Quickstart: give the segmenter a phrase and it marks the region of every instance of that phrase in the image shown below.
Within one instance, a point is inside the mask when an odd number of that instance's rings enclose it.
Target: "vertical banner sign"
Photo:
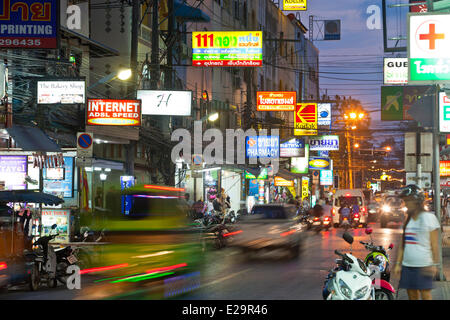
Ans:
[[[121,203],[122,213],[128,216],[132,207],[132,195],[122,195],[121,198]],[[135,180],[134,176],[121,176],[120,179],[121,189],[122,191],[129,188],[133,187],[135,184]]]
[[[307,0],[283,0],[283,10],[286,11],[306,11],[307,9]]]
[[[397,86],[383,86],[381,89],[381,121],[394,121],[403,120],[403,87]]]
[[[443,177],[449,177],[450,175],[450,161],[440,161],[440,176]]]
[[[435,84],[435,81],[450,81],[450,20],[448,14],[430,13],[410,13],[408,16],[408,35],[409,83],[424,84]]]
[[[320,185],[323,186],[332,186],[333,184],[333,171],[331,170],[321,170],[320,173]]]
[[[308,198],[309,196],[309,178],[307,177],[302,177],[302,201]]]
[[[441,133],[449,133],[450,131],[450,100],[446,95],[444,92],[440,92],[439,97],[439,129]]]
[[[193,66],[230,67],[257,67],[262,66],[263,54],[263,35],[262,31],[240,31],[236,32],[192,32],[192,45],[193,49],[192,62]]]
[[[317,103],[300,103],[297,104],[294,118],[295,122],[295,126],[294,135],[317,135],[318,123],[317,107]]]
[[[55,49],[59,46],[57,39],[58,35],[59,21],[58,17],[59,13],[58,6],[59,0],[1,0],[0,5],[0,49],[11,48],[50,49]]]

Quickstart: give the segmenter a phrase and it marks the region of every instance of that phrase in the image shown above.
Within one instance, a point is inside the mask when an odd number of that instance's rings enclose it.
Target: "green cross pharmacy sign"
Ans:
[[[446,13],[424,13],[416,14],[410,13],[408,16],[408,41],[409,77],[408,84],[425,84],[450,83],[450,14]]]

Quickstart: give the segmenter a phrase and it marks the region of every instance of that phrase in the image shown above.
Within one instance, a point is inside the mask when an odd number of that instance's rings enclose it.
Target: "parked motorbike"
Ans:
[[[387,252],[383,246],[375,246],[371,235],[373,231],[370,227],[365,230],[366,234],[370,236],[371,242],[367,243],[360,241],[361,244],[365,246],[366,249],[370,251],[366,257],[364,261],[368,268],[376,271],[377,275],[373,281],[373,283],[375,286],[375,300],[394,300],[395,290],[393,286],[389,283],[390,279],[390,263],[389,256]],[[394,245],[390,244],[388,248],[389,250],[393,249]]]
[[[78,260],[76,256],[76,250],[69,246],[55,250],[57,267],[56,265],[56,276],[57,280],[63,284],[66,284],[67,280],[67,268],[72,265],[77,264]]]
[[[202,219],[198,219],[194,221],[194,225],[201,229],[202,235],[203,250],[205,251],[207,247],[211,245],[215,249],[220,249],[226,246],[232,239],[231,237],[225,235],[229,234],[231,229],[230,224],[227,224],[227,217],[222,218],[219,212],[214,211],[209,214],[206,214]]]
[[[372,283],[371,274],[364,262],[352,255],[352,249],[350,249],[350,254],[335,250],[335,254],[342,258],[336,260],[337,266],[331,270],[324,284],[323,291],[323,296],[324,300],[371,300],[375,299],[375,292]],[[345,232],[343,236],[344,240],[351,245],[352,245],[354,239],[349,233]]]
[[[52,246],[48,243],[60,234],[52,234],[54,235],[45,236],[41,237],[33,243],[33,246],[37,246],[38,249],[29,254],[33,258],[34,265],[31,271],[31,282],[30,286],[31,290],[38,290],[40,284],[43,280],[47,282],[48,287],[53,288],[57,286],[57,259],[56,254]],[[54,224],[51,229],[55,230],[58,225]]]

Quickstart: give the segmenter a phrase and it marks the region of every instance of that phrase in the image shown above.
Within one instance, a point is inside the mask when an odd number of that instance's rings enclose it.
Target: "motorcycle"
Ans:
[[[331,226],[331,217],[327,216],[325,216],[323,220],[323,229],[324,227],[325,231],[329,231],[329,230]]]
[[[357,228],[359,227],[360,223],[360,214],[358,213],[354,213],[352,217],[352,227],[356,229]]]
[[[66,284],[67,280],[67,268],[72,265],[77,264],[78,260],[76,256],[76,250],[69,246],[58,249],[55,249],[57,267],[56,265],[56,276],[57,280],[63,284]]]
[[[371,278],[371,274],[364,262],[352,255],[352,249],[350,249],[350,254],[345,253],[335,250],[335,254],[342,258],[336,260],[337,266],[330,271],[325,281],[322,293],[324,300],[375,300],[375,293]],[[352,245],[354,239],[349,233],[345,232],[343,238],[346,242]]]
[[[313,230],[317,233],[319,233],[322,229],[322,221],[320,217],[314,217],[313,219],[312,226]]]
[[[373,283],[375,286],[375,299],[378,300],[394,300],[395,291],[394,287],[390,283],[390,271],[389,256],[387,252],[383,246],[375,246],[371,235],[373,231],[370,227],[365,230],[366,234],[370,236],[371,241],[372,242],[368,243],[361,241],[360,242],[369,252],[364,261],[367,267],[372,270],[375,270],[378,275],[373,281]],[[388,248],[389,250],[393,249],[394,245],[391,243]]]
[[[226,217],[222,218],[218,212],[214,211],[209,214],[205,215],[202,219],[195,220],[194,225],[201,229],[202,235],[203,251],[207,250],[206,249],[207,245],[211,245],[215,249],[220,249],[226,246],[230,240],[232,241],[231,237],[227,236],[230,232],[230,227],[226,223]]]
[[[37,246],[39,248],[28,255],[31,255],[34,263],[33,267],[31,271],[31,281],[30,288],[34,291],[38,289],[42,280],[46,280],[48,287],[53,288],[57,286],[57,259],[56,254],[52,246],[48,243],[60,234],[52,234],[54,235],[45,236],[41,237],[33,243],[33,246]],[[55,230],[57,226],[55,223],[50,229]]]

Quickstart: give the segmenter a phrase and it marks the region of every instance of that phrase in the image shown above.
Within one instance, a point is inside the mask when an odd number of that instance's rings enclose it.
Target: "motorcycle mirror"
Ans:
[[[373,233],[373,229],[371,228],[367,228],[366,227],[365,232],[367,235],[371,235]]]
[[[389,246],[389,249],[393,250],[392,249],[394,248],[394,244],[392,242]]]
[[[346,232],[343,234],[343,238],[347,243],[352,244],[354,240],[353,236],[350,233]]]
[[[52,229],[56,229],[57,228],[57,224],[53,224],[51,228]]]

